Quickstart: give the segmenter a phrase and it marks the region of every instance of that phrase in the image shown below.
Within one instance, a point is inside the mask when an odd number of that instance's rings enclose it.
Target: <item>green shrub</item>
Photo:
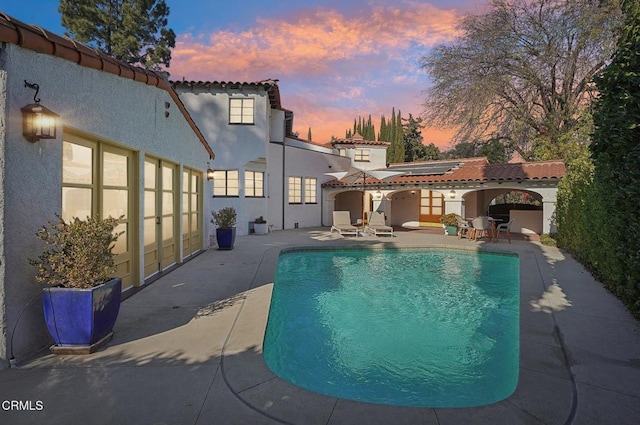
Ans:
[[[545,234],[541,234],[540,237],[540,241],[543,245],[556,247],[557,246],[557,242],[555,238],[553,237],[556,235]]]
[[[120,219],[111,218],[101,219],[96,216],[82,220],[75,217],[68,222],[59,216],[57,222],[48,221],[48,226],[41,227],[35,235],[47,245],[46,249],[37,259],[28,259],[29,263],[37,268],[36,280],[50,285],[74,288],[89,288],[102,284],[108,280],[110,275],[114,270],[114,255],[112,251],[115,243],[121,233],[113,233]]]
[[[226,207],[216,211],[211,211],[212,217],[213,217],[211,221],[214,224],[219,228],[231,228],[236,225],[237,215],[236,210],[232,207]]]

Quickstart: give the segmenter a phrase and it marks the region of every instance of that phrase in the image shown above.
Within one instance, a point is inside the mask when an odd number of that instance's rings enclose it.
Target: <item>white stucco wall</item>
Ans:
[[[218,170],[238,170],[241,190],[238,197],[213,197],[212,187],[205,195],[205,216],[211,217],[210,211],[230,206],[237,210],[237,235],[245,235],[249,233],[249,222],[262,215],[269,223],[274,219],[269,210],[269,198],[271,194],[270,171],[269,173],[270,162],[267,151],[270,137],[279,137],[284,130],[284,114],[271,116],[271,111],[267,93],[263,87],[245,85],[238,89],[222,88],[214,85],[209,87],[198,85],[191,88],[178,84],[176,89],[185,106],[216,154],[215,160],[211,162],[212,168]],[[244,174],[246,170],[261,171],[250,165],[257,162],[266,160],[265,177],[265,198],[245,198],[244,187]],[[229,100],[231,98],[254,98],[254,125],[229,125]],[[211,235],[215,233],[213,225],[210,230]]]
[[[320,226],[326,221],[323,210],[323,192],[321,188],[321,184],[334,178],[325,174],[335,170],[348,169],[350,160],[321,150],[316,150],[313,145],[298,147],[300,142],[290,139],[286,139],[285,163],[283,203],[285,229],[294,229],[297,222],[298,228],[315,227]],[[288,204],[288,180],[289,176],[306,177],[316,178],[316,185],[317,202],[313,204]]]
[[[204,172],[209,155],[173,102],[167,91],[101,71],[85,68],[66,60],[34,52],[9,44],[0,49],[0,65],[7,76],[5,107],[0,111],[2,119],[6,120],[4,177],[6,182],[4,197],[4,244],[12,248],[6,252],[4,287],[8,339],[14,337],[7,356],[14,355],[18,360],[49,344],[49,338],[44,326],[39,299],[41,286],[34,283],[35,269],[27,264],[26,259],[42,249],[41,243],[32,236],[39,227],[61,210],[62,150],[63,129],[74,129],[88,136],[135,151],[138,156],[139,223],[142,223],[143,206],[144,157],[146,153]],[[24,80],[39,84],[41,104],[60,115],[61,122],[56,140],[43,140],[32,143],[23,138],[21,107],[33,102],[34,91],[24,86]],[[142,277],[143,245],[140,242],[138,252],[140,273]],[[206,234],[208,230],[208,222],[203,216],[202,223]],[[137,237],[141,241],[143,226],[139,225]],[[202,237],[205,247],[209,240]]]

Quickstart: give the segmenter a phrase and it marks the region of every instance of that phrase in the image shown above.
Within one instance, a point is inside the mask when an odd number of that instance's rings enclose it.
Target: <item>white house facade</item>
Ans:
[[[348,168],[351,163],[351,158],[340,156],[330,147],[315,144],[296,138],[293,134],[293,113],[282,107],[277,80],[265,80],[260,82],[194,81],[178,81],[172,83],[190,114],[216,153],[216,160],[211,164],[213,172],[213,190],[209,197],[210,209],[215,210],[228,206],[234,207],[238,213],[237,235],[251,234],[253,221],[260,216],[266,219],[271,230],[278,230],[321,226],[324,221],[321,184],[332,179],[324,173]]]
[[[34,235],[39,228],[58,214],[65,218],[93,215],[123,217],[117,230],[123,232],[115,248],[118,277],[122,277],[124,293],[129,293],[208,247],[209,221],[205,213],[204,194],[212,191],[203,175],[214,154],[166,79],[161,75],[121,63],[96,51],[0,14],[0,200],[0,367],[5,367],[12,358],[18,361],[47,345],[50,341],[42,318],[41,285],[34,283],[35,269],[26,262],[44,248]],[[40,104],[58,115],[55,138],[30,141],[23,134],[22,108],[39,100]]]

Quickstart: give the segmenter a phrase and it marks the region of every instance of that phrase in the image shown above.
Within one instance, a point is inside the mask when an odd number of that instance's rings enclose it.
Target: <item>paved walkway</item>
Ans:
[[[558,424],[637,425],[640,417],[640,324],[570,256],[557,249],[529,241],[477,243],[423,231],[397,232],[397,237],[342,237],[322,229],[275,232],[264,236],[240,236],[233,251],[208,250],[123,302],[113,339],[103,350],[88,356],[55,356],[45,353],[17,367],[0,372],[0,424],[14,425],[27,424],[133,424],[137,425],[272,424],[326,425],[351,424],[433,425],[474,424]],[[283,246],[361,244],[380,246],[411,246],[456,245],[513,250],[521,256],[521,353],[519,383],[515,393],[504,401],[478,408],[440,409],[394,407],[355,402],[319,395],[293,386],[273,375],[263,362],[261,351],[277,257]],[[21,401],[32,410],[10,410],[7,401]]]

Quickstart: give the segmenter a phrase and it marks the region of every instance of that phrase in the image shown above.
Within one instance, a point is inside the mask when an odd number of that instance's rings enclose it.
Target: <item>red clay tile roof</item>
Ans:
[[[563,161],[557,160],[519,163],[497,164],[489,164],[486,158],[470,158],[472,159],[447,160],[443,162],[451,162],[460,161],[458,166],[445,173],[436,175],[421,175],[417,173],[406,175],[402,175],[389,179],[386,183],[395,184],[407,184],[461,182],[494,182],[540,180],[558,180],[567,174]],[[325,186],[345,186],[349,184],[337,180],[333,180],[322,185]],[[380,184],[379,180],[369,179],[366,184]],[[391,164],[388,169],[392,171],[394,167],[403,164]],[[442,161],[429,161],[424,163],[435,164]]]
[[[254,82],[244,82],[222,81],[187,81],[183,79],[182,81],[170,81],[174,88],[175,87],[182,85],[189,87],[196,86],[203,86],[207,88],[214,86],[222,88],[229,87],[229,88],[254,87],[262,87],[267,91],[272,109],[283,110],[287,111],[282,107],[278,83],[279,80],[275,79],[271,79]]]
[[[325,144],[331,147],[337,145],[356,145],[379,146],[389,146],[390,143],[382,141],[365,140],[360,134],[357,133],[350,138],[335,139]]]
[[[95,49],[86,46],[33,25],[26,24],[5,14],[0,11],[0,41],[10,43],[35,52],[54,56],[74,62],[81,66],[102,71],[166,90],[179,109],[194,132],[209,154],[211,159],[215,157],[214,152],[193,120],[175,91],[170,85],[167,79],[160,73],[131,65],[109,56]]]

